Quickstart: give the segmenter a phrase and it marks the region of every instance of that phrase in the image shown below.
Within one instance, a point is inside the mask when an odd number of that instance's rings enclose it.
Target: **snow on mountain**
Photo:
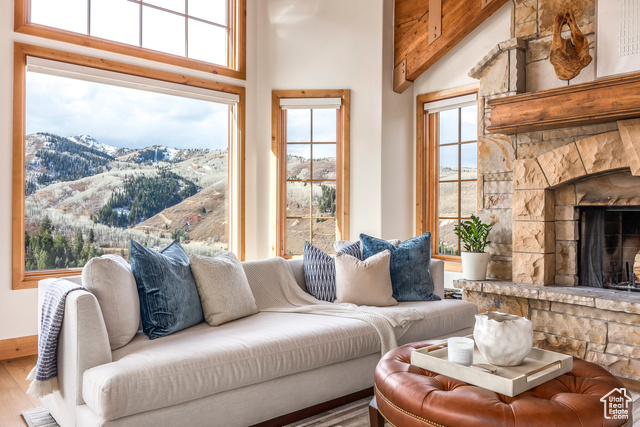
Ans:
[[[105,153],[114,157],[121,153],[123,149],[121,148],[99,142],[95,139],[89,135],[83,134],[85,135],[73,136],[67,138],[74,142],[78,143]]]

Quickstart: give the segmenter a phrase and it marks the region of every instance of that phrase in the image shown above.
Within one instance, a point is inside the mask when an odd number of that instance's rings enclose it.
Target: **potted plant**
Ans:
[[[490,232],[494,224],[485,224],[477,216],[472,215],[471,220],[463,221],[459,225],[454,227],[455,234],[460,238],[464,245],[464,249],[461,254],[463,273],[466,279],[471,280],[482,280],[486,279],[487,266],[490,258],[490,254],[485,252],[486,247],[491,243],[488,239],[489,232]]]

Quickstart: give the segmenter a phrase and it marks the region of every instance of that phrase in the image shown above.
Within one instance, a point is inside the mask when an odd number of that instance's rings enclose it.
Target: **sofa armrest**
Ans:
[[[440,298],[444,299],[444,261],[437,259],[432,258],[430,262],[430,271],[434,284],[434,294],[439,296]]]
[[[76,406],[83,404],[82,389],[83,375],[86,370],[99,365],[112,362],[112,355],[105,324],[99,304],[94,295],[84,290],[77,290],[67,294],[63,321],[59,336],[57,356],[58,360],[58,379],[60,390],[51,395],[45,396],[42,401],[56,419],[65,420],[60,425],[75,425],[75,418]],[[46,279],[39,282],[39,295],[45,293],[47,288],[54,280]]]

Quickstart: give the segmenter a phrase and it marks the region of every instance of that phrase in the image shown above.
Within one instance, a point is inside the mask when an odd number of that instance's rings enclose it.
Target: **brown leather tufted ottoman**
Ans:
[[[401,427],[422,426],[463,426],[467,427],[510,426],[568,427],[573,426],[631,426],[631,420],[604,419],[604,407],[600,399],[615,388],[623,387],[621,382],[601,367],[575,358],[573,371],[514,397],[509,397],[413,366],[409,363],[412,350],[432,345],[436,341],[422,341],[400,347],[386,354],[377,365],[375,373],[375,396],[370,412],[372,426],[382,425],[383,417],[392,425]]]

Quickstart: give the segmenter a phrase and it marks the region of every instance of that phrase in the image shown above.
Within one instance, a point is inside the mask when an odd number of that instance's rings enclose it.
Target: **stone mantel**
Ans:
[[[640,292],[621,291],[608,289],[581,287],[542,286],[499,280],[472,281],[464,279],[454,281],[454,287],[462,290],[492,294],[546,301],[585,306],[606,310],[636,314],[640,314]]]

